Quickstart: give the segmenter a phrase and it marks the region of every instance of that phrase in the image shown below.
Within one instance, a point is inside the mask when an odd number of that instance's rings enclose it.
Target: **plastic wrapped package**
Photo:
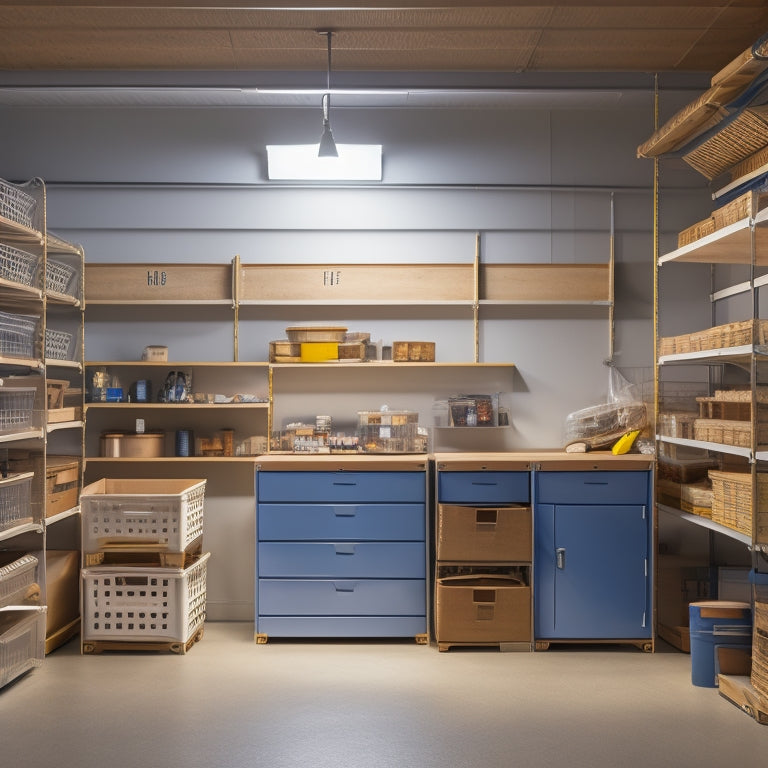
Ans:
[[[589,448],[597,448],[611,445],[626,433],[633,430],[641,430],[647,426],[647,415],[645,403],[637,401],[607,403],[585,408],[569,414],[566,419],[566,444],[583,443]]]

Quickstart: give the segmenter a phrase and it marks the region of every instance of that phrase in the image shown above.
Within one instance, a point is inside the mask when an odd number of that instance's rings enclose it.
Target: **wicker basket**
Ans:
[[[745,109],[730,123],[683,157],[688,164],[707,178],[712,180],[749,156],[768,145],[768,125],[755,109]]]
[[[746,535],[752,536],[752,508],[753,504],[752,487],[752,473],[711,470],[708,475],[712,483],[713,494],[712,501],[712,521],[720,524]],[[758,485],[758,507],[763,507],[768,500],[768,475],[760,473],[757,477]]]
[[[682,484],[680,492],[680,507],[684,511],[711,519],[712,515],[713,493],[711,482],[706,481],[696,483]]]
[[[731,180],[735,181],[759,169],[768,164],[768,145],[762,149],[756,152],[746,159],[734,166],[731,170]]]
[[[715,230],[718,230],[749,217],[754,217],[758,212],[768,201],[768,194],[751,190],[730,201],[730,202],[713,211],[712,216]]]
[[[72,360],[71,351],[73,334],[63,331],[51,329],[47,328],[45,332],[45,359],[68,360]]]
[[[46,290],[48,291],[70,296],[75,296],[77,293],[77,272],[76,268],[66,263],[58,261],[49,258],[46,263]]]

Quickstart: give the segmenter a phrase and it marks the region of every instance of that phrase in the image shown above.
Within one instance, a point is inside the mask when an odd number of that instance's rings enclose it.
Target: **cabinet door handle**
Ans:
[[[563,570],[565,569],[565,558],[566,552],[565,548],[556,548],[556,564],[558,569]]]

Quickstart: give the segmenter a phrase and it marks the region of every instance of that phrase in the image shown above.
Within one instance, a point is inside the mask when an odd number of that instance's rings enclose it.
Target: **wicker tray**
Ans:
[[[679,233],[678,238],[678,249],[696,241],[707,235],[712,234],[715,230],[715,223],[713,217],[711,216],[692,225]]]
[[[768,194],[751,190],[734,199],[725,205],[713,211],[712,216],[714,229],[718,230],[749,217],[754,217],[768,202]],[[766,129],[768,137],[768,126]]]
[[[729,420],[721,419],[697,419],[694,423],[694,440],[717,443],[739,447],[750,448],[752,444],[752,426],[750,421]],[[768,425],[758,425],[758,445],[768,444]]]
[[[768,320],[748,320],[718,326],[688,334],[670,337],[664,337],[659,340],[659,355],[681,354],[740,346],[752,344],[753,336],[753,330],[756,323],[756,344],[764,345],[768,336]]]

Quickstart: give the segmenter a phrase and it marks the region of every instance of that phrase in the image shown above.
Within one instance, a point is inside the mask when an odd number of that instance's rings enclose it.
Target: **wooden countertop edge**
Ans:
[[[614,455],[609,452],[566,453],[562,451],[523,451],[498,453],[463,453],[354,455],[332,454],[267,454],[254,458],[257,468],[268,470],[322,471],[359,469],[363,470],[418,471],[424,470],[430,460],[434,460],[438,469],[453,471],[529,471],[533,466],[543,471],[594,470],[646,470],[654,468],[654,456],[646,454],[634,454]]]

